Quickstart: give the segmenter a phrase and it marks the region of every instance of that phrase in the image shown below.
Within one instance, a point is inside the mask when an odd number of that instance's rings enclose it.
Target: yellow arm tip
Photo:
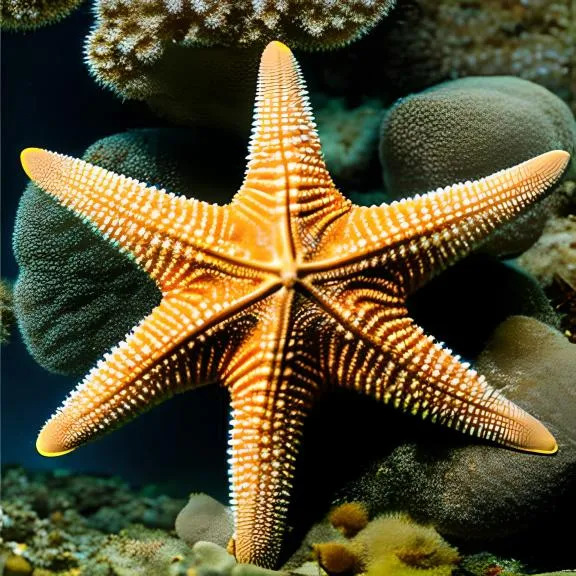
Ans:
[[[526,412],[521,420],[526,427],[527,433],[524,439],[519,445],[519,449],[524,451],[541,454],[555,454],[558,450],[558,445],[555,438],[543,423]]]
[[[291,50],[283,43],[279,41],[271,41],[266,47],[264,51],[265,53],[268,52],[282,52],[291,54]]]
[[[26,148],[21,152],[20,157],[21,163],[26,174],[29,178],[33,180],[37,179],[37,168],[46,162],[47,152],[39,148]]]
[[[50,433],[51,421],[44,426],[39,435],[36,442],[36,449],[39,454],[45,457],[57,457],[71,452],[76,448],[63,449],[64,447],[60,445],[54,435]]]

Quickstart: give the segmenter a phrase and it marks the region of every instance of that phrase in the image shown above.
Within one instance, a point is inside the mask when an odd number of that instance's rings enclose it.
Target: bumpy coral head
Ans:
[[[290,0],[239,2],[212,0],[201,2],[166,2],[162,0],[97,0],[95,4],[96,24],[87,39],[85,49],[86,61],[95,79],[123,97],[145,100],[173,120],[188,124],[204,120],[234,124],[240,116],[242,126],[249,126],[250,117],[242,112],[249,109],[261,50],[267,42],[278,39],[295,48],[312,49],[330,49],[342,46],[363,36],[387,14],[394,4],[394,0],[309,0],[305,2]]]

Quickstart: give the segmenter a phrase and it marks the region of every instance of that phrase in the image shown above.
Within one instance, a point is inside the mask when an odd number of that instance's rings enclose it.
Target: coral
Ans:
[[[387,112],[382,124],[380,154],[386,191],[395,199],[429,191],[455,181],[473,180],[485,174],[510,166],[548,150],[563,149],[573,154],[576,147],[576,121],[565,103],[546,89],[532,82],[509,76],[496,77],[471,77],[447,82],[400,100]],[[484,250],[500,255],[522,252],[538,238],[544,225],[549,204],[543,202],[494,235]]]
[[[553,430],[559,444],[559,452],[552,458],[539,458],[515,452],[496,450],[492,447],[463,443],[447,435],[440,436],[430,429],[424,439],[422,430],[407,429],[401,422],[391,421],[375,432],[382,439],[393,432],[400,440],[396,447],[388,448],[385,456],[375,461],[372,469],[343,491],[345,498],[365,500],[373,513],[393,509],[405,510],[418,521],[432,524],[443,536],[500,547],[508,553],[545,561],[550,569],[563,568],[571,556],[570,539],[563,527],[563,522],[570,522],[575,503],[576,451],[576,421],[573,416],[576,394],[574,375],[576,371],[576,345],[572,344],[559,332],[532,318],[515,316],[508,319],[494,332],[491,342],[477,360],[477,367],[497,389],[505,389],[505,394],[526,409],[531,410]]]
[[[380,560],[374,563],[366,572],[366,576],[450,576],[453,572],[456,566],[446,565],[436,566],[429,568],[421,568],[417,566],[408,565],[395,555],[391,554],[384,557]]]
[[[233,568],[237,565],[235,558],[222,547],[210,542],[205,542],[199,541],[192,546],[193,558],[193,564],[195,572],[198,576],[208,576],[211,574],[230,574]]]
[[[87,63],[96,80],[123,97],[145,100],[155,109],[175,121],[189,125],[206,123],[230,127],[245,133],[249,129],[252,96],[261,48],[270,40],[281,40],[295,48],[332,48],[349,42],[362,35],[384,16],[394,4],[394,0],[348,0],[334,3],[328,0],[286,1],[236,3],[219,1],[199,2],[192,0],[169,4],[160,0],[98,0],[95,5],[96,24],[87,39],[85,49]]]
[[[511,76],[473,77],[446,82],[400,100],[388,110],[382,123],[380,149],[384,180],[388,191],[398,198],[424,192],[454,181],[468,180],[517,163],[549,150],[560,149],[573,153],[576,148],[576,121],[566,104],[548,90],[534,83]]]
[[[519,561],[502,559],[488,552],[483,552],[466,557],[463,559],[459,567],[465,576],[523,576],[526,572],[526,567]]]
[[[561,318],[561,325],[565,334],[572,342],[576,343],[576,181],[565,181],[558,192],[564,196],[559,212],[548,219],[544,229],[542,235],[534,245],[517,259],[518,265],[535,276],[544,287],[547,294]]]
[[[2,573],[5,576],[10,576],[27,575],[32,573],[32,566],[23,556],[16,554],[11,554],[5,561],[4,569]]]
[[[364,504],[360,502],[347,502],[336,507],[329,513],[328,520],[336,529],[340,530],[345,537],[349,538],[355,535],[367,525],[369,520],[368,510]]]
[[[576,181],[566,181],[561,187],[559,191],[567,197],[570,203],[566,209],[559,214],[553,216],[547,221],[541,236],[537,242],[527,251],[518,258],[519,265],[531,273],[545,286],[549,286],[553,281],[555,277],[560,277],[576,291]]]
[[[355,185],[368,186],[367,178],[369,169],[377,166],[378,161],[377,156],[379,129],[383,113],[382,103],[377,100],[368,100],[359,106],[349,109],[343,99],[329,99],[324,105],[318,108],[315,116],[327,166],[337,184],[341,186],[346,185],[346,190]]]
[[[477,75],[515,75],[541,84],[576,106],[574,66],[576,59],[576,21],[571,0],[538,0],[527,2],[513,2],[497,0],[412,0],[405,4],[401,3],[386,21],[379,45],[380,56],[386,64],[381,70],[380,80],[383,87],[392,86],[400,95],[419,90],[449,79]]]
[[[99,557],[110,565],[115,575],[120,576],[146,576],[150,574],[157,576],[171,576],[184,575],[191,564],[192,551],[184,542],[169,536],[163,531],[151,530],[138,526],[133,526],[116,536],[111,536],[105,545],[99,553]]]
[[[364,34],[389,12],[394,0],[349,0],[335,4],[325,0],[295,1],[239,4],[211,1],[203,4],[192,0],[170,5],[160,0],[145,1],[109,0],[97,0],[95,7],[96,23],[87,40],[86,51],[88,62],[97,74],[107,75],[111,69],[125,68],[125,74],[136,75],[139,68],[156,64],[168,46],[175,43],[184,46],[256,46],[260,49],[271,40],[280,40],[296,48],[325,49],[337,47],[350,42]]]
[[[26,476],[21,468],[14,468],[6,471],[3,478],[3,497],[9,501],[18,501],[43,517],[57,515],[51,519],[56,522],[59,514],[69,508],[84,516],[87,526],[105,533],[117,532],[131,524],[142,524],[151,528],[172,529],[176,517],[184,502],[180,499],[170,498],[164,495],[151,495],[142,491],[136,493],[124,482],[117,478],[104,478],[82,475],[60,474],[56,472],[39,472],[33,476]],[[11,539],[25,540],[25,537],[12,534]],[[28,524],[19,520],[13,524],[21,527]]]
[[[313,576],[317,576],[318,572],[318,562],[310,562],[314,555],[313,551],[317,546],[323,543],[335,544],[338,543],[345,545],[349,542],[343,535],[341,531],[337,529],[327,520],[316,523],[309,529],[302,539],[300,545],[287,560],[281,568],[290,572],[297,572],[304,566],[312,568]]]
[[[160,294],[155,284],[125,256],[118,253],[78,218],[52,200],[31,183],[21,198],[15,225],[14,251],[20,270],[14,293],[14,308],[24,341],[29,351],[42,366],[54,372],[75,375],[85,372],[105,350],[120,341],[133,326],[159,302]],[[215,172],[209,159],[218,140],[217,132],[195,131],[179,129],[133,130],[106,138],[89,147],[84,156],[86,160],[171,191],[212,201],[221,201],[231,196],[234,186],[228,188],[227,177]],[[223,155],[233,147],[231,143],[219,145]],[[234,164],[231,160],[230,166],[232,173]]]
[[[330,575],[351,574],[358,574],[364,570],[357,553],[348,543],[334,542],[318,543],[313,546],[313,554],[319,566]]]
[[[11,330],[15,320],[14,312],[13,293],[12,285],[6,280],[0,278],[0,344],[7,344],[10,339]]]
[[[65,17],[79,6],[84,0],[3,0],[0,6],[0,24],[2,28],[9,30],[29,30],[38,28],[55,22]]]
[[[391,514],[378,517],[370,522],[351,539],[343,541],[339,540],[317,543],[312,546],[314,556],[319,566],[331,575],[366,573],[381,576],[392,574],[447,576],[451,573],[460,557],[458,551],[450,545],[431,527],[417,524],[405,514]]]
[[[186,506],[181,510],[176,518],[175,527],[176,532],[181,539],[191,546],[199,541],[208,541],[225,547],[233,534],[233,518],[231,510],[207,494],[192,494]]]
[[[20,556],[34,568],[34,574],[89,574],[95,576],[150,574],[167,575],[182,574],[191,553],[185,542],[176,539],[171,533],[177,511],[184,502],[173,499],[170,518],[166,517],[168,497],[164,496],[153,497],[141,495],[150,491],[132,492],[125,483],[118,480],[50,472],[27,474],[22,468],[9,468],[3,473],[2,534],[3,541],[0,552]],[[117,508],[124,520],[120,526],[116,521],[108,525],[93,521],[105,507]],[[152,529],[139,524],[146,521],[150,527],[159,526],[164,530]],[[119,535],[109,533],[123,528]]]
[[[387,573],[381,565],[388,563],[390,557],[396,557],[400,562],[408,567],[419,569],[444,568],[444,570],[432,574],[450,574],[459,558],[459,552],[444,540],[433,527],[416,524],[407,514],[391,514],[378,517],[369,523],[367,527],[358,534],[354,540],[355,546],[360,550],[369,574],[378,575]]]

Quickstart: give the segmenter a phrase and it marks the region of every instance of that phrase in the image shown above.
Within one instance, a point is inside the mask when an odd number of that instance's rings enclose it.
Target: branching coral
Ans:
[[[84,0],[3,0],[0,6],[0,21],[2,28],[13,30],[28,30],[33,29],[53,23],[65,17],[79,6]]]

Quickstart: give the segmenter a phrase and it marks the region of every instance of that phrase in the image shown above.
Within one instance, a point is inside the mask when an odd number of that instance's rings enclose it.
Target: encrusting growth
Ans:
[[[155,281],[162,293],[161,303],[91,370],[39,433],[37,449],[46,456],[61,455],[101,436],[177,393],[216,381],[226,387],[231,397],[230,471],[235,522],[234,549],[238,561],[272,567],[278,561],[285,531],[299,446],[306,418],[319,396],[335,387],[350,388],[412,414],[470,435],[521,450],[552,454],[557,450],[556,441],[544,425],[490,387],[486,380],[426,334],[408,316],[405,297],[447,266],[466,255],[496,227],[514,217],[559,181],[570,158],[565,151],[553,151],[477,181],[458,184],[415,198],[371,208],[353,206],[334,186],[325,166],[302,76],[290,49],[278,42],[271,42],[262,54],[257,90],[254,125],[245,180],[230,205],[218,206],[169,194],[73,158],[34,148],[22,152],[24,170],[36,183],[128,255]]]

